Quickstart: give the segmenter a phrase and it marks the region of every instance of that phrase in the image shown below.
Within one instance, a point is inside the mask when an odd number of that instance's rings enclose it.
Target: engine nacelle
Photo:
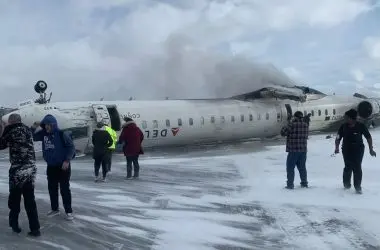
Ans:
[[[358,114],[361,118],[366,119],[370,119],[374,117],[375,116],[379,115],[380,111],[380,104],[378,100],[372,99],[368,99],[359,103],[358,107],[357,108]]]

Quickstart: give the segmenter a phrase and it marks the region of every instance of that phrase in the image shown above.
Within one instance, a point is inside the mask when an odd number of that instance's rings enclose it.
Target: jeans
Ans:
[[[307,177],[306,162],[307,156],[307,152],[289,152],[287,158],[286,166],[287,172],[287,186],[290,187],[294,187],[294,182],[295,174],[294,170],[296,166],[299,172],[300,177],[301,181],[301,186],[307,186],[308,184]]]
[[[132,163],[134,168],[134,173],[133,177],[138,177],[139,175],[139,165],[138,160],[139,156],[138,155],[136,156],[128,156],[126,157],[127,163],[127,178],[130,178],[132,175]]]

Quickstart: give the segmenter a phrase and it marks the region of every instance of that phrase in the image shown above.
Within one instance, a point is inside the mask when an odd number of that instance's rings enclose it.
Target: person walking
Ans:
[[[108,170],[109,174],[111,172],[112,158],[113,152],[114,152],[116,148],[117,138],[118,140],[116,131],[106,124],[104,124],[104,126],[105,130],[109,133],[112,139],[112,145],[110,145],[107,151],[108,154],[107,159]]]
[[[9,147],[9,155],[11,165],[9,171],[9,191],[8,206],[10,210],[9,215],[9,225],[15,233],[19,233],[22,231],[19,225],[18,221],[20,210],[21,195],[23,196],[25,208],[29,222],[30,231],[27,235],[37,237],[41,235],[37,208],[34,191],[35,187],[35,180],[37,171],[35,162],[36,160],[32,134],[29,128],[22,123],[20,114],[11,114],[8,119],[8,126],[6,126],[0,139],[0,150],[3,150]]]
[[[105,130],[105,125],[101,122],[100,121],[97,125],[97,129],[94,130],[92,137],[92,142],[94,146],[93,152],[94,166],[95,178],[95,182],[96,182],[100,181],[105,182],[107,173],[108,172],[109,154],[108,149],[113,143],[113,141],[109,133]],[[99,173],[100,165],[102,165],[102,178],[99,177]]]
[[[351,189],[351,177],[353,172],[353,181],[354,187],[357,193],[360,194],[362,193],[362,189],[361,185],[362,181],[362,162],[364,154],[365,148],[363,141],[363,135],[366,139],[368,144],[369,150],[370,155],[375,157],[376,153],[373,148],[372,137],[367,127],[362,123],[356,120],[358,115],[356,109],[351,109],[345,113],[346,122],[340,126],[337,135],[335,142],[335,154],[339,154],[339,146],[342,139],[343,139],[342,148],[342,152],[345,166],[343,170],[343,185],[345,189]]]
[[[123,144],[123,151],[126,158],[127,164],[127,174],[126,179],[132,178],[132,165],[133,163],[134,171],[133,178],[139,178],[139,172],[140,168],[138,160],[140,154],[143,154],[142,143],[144,136],[140,128],[136,126],[136,123],[132,119],[128,117],[124,119],[125,123],[119,138],[118,143]]]
[[[307,172],[306,166],[307,152],[307,144],[309,129],[309,125],[303,118],[303,113],[297,110],[294,114],[294,118],[285,126],[281,130],[281,135],[287,137],[286,146],[286,151],[288,154],[286,163],[287,177],[287,182],[286,189],[294,189],[294,179],[295,175],[294,170],[296,166],[299,172],[300,177],[301,181],[301,187],[306,188],[308,187]]]
[[[59,187],[67,220],[73,220],[72,199],[70,187],[71,167],[71,161],[75,156],[75,147],[71,137],[65,132],[59,129],[56,118],[52,115],[48,114],[43,118],[41,122],[35,122],[32,128],[34,141],[42,141],[42,145],[43,157],[47,164],[47,175],[48,187],[51,205],[51,211],[48,212],[48,216],[54,216],[59,214],[59,206],[58,185]],[[43,129],[36,131],[38,126],[39,126]]]

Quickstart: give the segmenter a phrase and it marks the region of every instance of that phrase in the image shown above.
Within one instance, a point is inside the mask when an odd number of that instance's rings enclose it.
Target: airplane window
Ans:
[[[179,117],[178,122],[178,126],[182,126],[182,121]]]
[[[157,120],[153,120],[153,128],[158,128],[158,121]]]
[[[249,114],[249,121],[253,121],[253,115],[251,114]]]
[[[166,126],[169,127],[170,127],[170,120],[168,118],[166,121]]]
[[[223,116],[220,117],[221,123],[225,123],[225,117]]]
[[[261,120],[261,114],[258,114],[257,116],[258,120]]]
[[[215,123],[215,117],[213,115],[211,118],[211,123]]]
[[[333,115],[337,114],[336,113],[336,110],[334,108],[333,110]]]
[[[201,117],[201,125],[204,125],[204,117]]]
[[[231,122],[235,123],[233,122],[235,122],[235,117],[233,116],[231,116]]]
[[[244,115],[241,115],[241,122],[244,122]]]
[[[146,121],[142,121],[142,128],[145,129],[147,128],[147,122]]]
[[[314,116],[314,110],[312,110],[311,113],[312,116]]]
[[[189,118],[189,125],[192,126],[193,124],[193,119],[191,118]]]
[[[269,120],[269,113],[266,113],[266,120]]]
[[[318,110],[318,116],[321,116],[321,110]]]
[[[326,108],[325,113],[326,117],[328,114],[328,110]]]

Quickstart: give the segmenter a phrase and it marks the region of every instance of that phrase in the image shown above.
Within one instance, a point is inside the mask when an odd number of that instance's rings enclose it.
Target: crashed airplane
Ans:
[[[379,118],[380,108],[379,100],[359,95],[349,96],[343,96],[327,95],[312,88],[299,86],[289,87],[284,87],[273,85],[252,92],[226,98],[214,99],[161,100],[151,101],[136,100],[126,101],[94,101],[72,102],[50,102],[50,97],[46,98],[47,83],[43,81],[38,81],[35,86],[35,91],[41,96],[36,101],[30,100],[19,103],[17,110],[12,111],[2,117],[2,122],[6,123],[11,112],[21,114],[24,123],[30,126],[36,121],[40,121],[46,114],[52,114],[57,118],[60,128],[71,132],[76,148],[81,153],[89,153],[92,149],[91,136],[97,122],[102,121],[107,122],[119,134],[122,128],[123,118],[128,117],[132,118],[144,133],[145,139],[143,143],[143,147],[177,146],[219,142],[245,140],[255,138],[265,138],[277,136],[282,128],[296,111],[301,111],[305,114],[311,114],[310,131],[315,132],[335,131],[342,122],[344,114],[347,110],[353,108],[357,110],[362,120],[368,124]]]

